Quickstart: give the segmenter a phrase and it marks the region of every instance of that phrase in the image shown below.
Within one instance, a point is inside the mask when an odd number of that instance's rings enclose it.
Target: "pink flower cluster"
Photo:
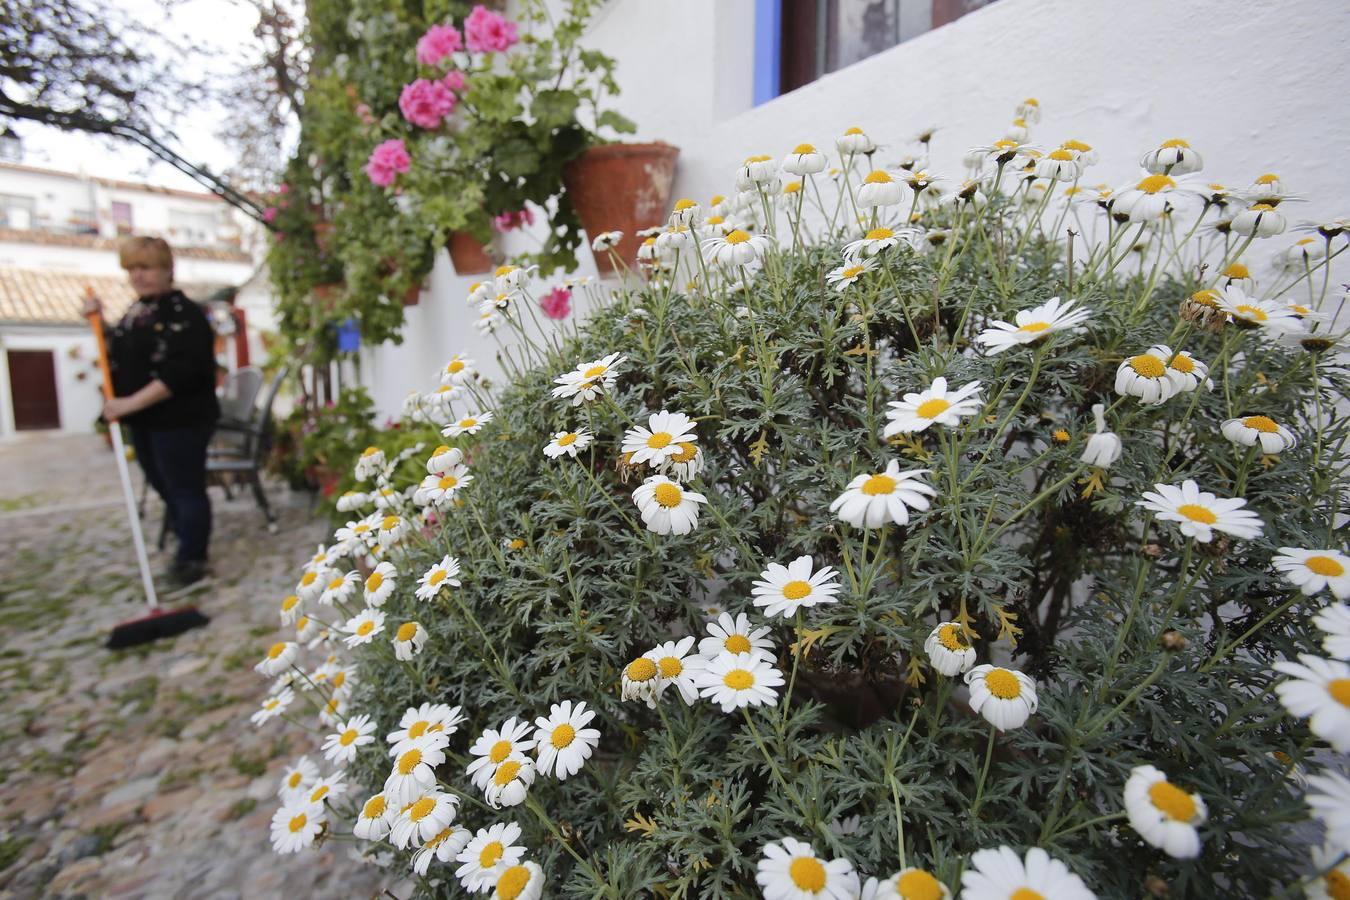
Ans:
[[[434,129],[441,125],[443,118],[451,114],[456,106],[457,98],[450,88],[440,81],[418,79],[404,86],[399,99],[399,106],[404,118],[413,124],[426,129]]]
[[[468,49],[472,52],[484,52],[505,51],[518,42],[517,25],[480,5],[474,8],[464,23],[465,36]]]
[[[557,287],[542,296],[539,301],[542,312],[550,319],[560,320],[568,316],[571,310],[571,300],[572,294],[569,288]]]
[[[372,151],[364,170],[373,183],[382,187],[388,187],[392,185],[399,174],[407,173],[411,166],[411,158],[403,141],[399,139],[391,139],[383,142]]]
[[[462,48],[462,40],[460,32],[451,25],[432,25],[416,44],[416,59],[421,64],[431,66],[437,65],[446,57]]]
[[[508,232],[534,223],[533,213],[527,208],[523,208],[519,211],[502,213],[494,218],[494,225],[499,232]]]

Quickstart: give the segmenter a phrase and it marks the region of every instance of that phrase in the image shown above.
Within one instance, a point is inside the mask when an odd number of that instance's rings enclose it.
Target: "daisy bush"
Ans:
[[[1081,140],[1030,146],[1041,108],[1027,100],[1007,136],[966,154],[967,171],[944,178],[925,171],[929,132],[894,166],[863,129],[744,162],[710,203],[681,200],[644,246],[639,265],[586,321],[543,325],[532,272],[506,265],[471,295],[495,335],[514,336],[503,383],[489,384],[463,356],[429,379],[389,444],[350,449],[359,489],[338,500],[340,528],[306,565],[280,609],[286,632],[257,666],[277,686],[254,720],[285,716],[315,730],[314,750],[286,773],[272,835],[279,853],[346,838],[375,860],[414,873],[425,896],[800,897],[1008,898],[1346,896],[1350,782],[1341,774],[1350,736],[1350,574],[1343,521],[1346,378],[1330,262],[1346,249],[1344,223],[1292,224],[1293,189],[1269,174],[1234,189],[1203,181],[1201,153],[1178,139],[1144,151],[1140,175],[1123,186],[1088,185],[1097,150]]]

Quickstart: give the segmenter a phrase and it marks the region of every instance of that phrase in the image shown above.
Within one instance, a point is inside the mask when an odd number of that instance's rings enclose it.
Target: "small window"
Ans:
[[[176,241],[188,246],[206,246],[214,244],[218,222],[218,217],[214,211],[172,209],[169,213],[169,231]]]
[[[111,206],[112,219],[118,236],[132,234],[134,228],[132,207],[130,203],[123,201],[112,201]]]
[[[0,194],[0,227],[18,230],[33,230],[36,207],[35,198],[30,196]]]

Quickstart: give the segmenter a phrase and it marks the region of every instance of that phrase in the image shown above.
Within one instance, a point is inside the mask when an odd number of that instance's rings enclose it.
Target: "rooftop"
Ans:
[[[116,252],[117,240],[91,235],[0,228],[0,243],[24,243],[82,248],[112,252]],[[252,264],[252,256],[241,249],[210,247],[173,246],[174,257]]]
[[[105,316],[110,320],[118,318],[136,298],[124,275],[93,275],[57,270],[33,270],[0,265],[0,323],[35,325],[78,325],[84,321],[81,311],[87,285],[103,302]],[[210,286],[181,285],[183,291],[199,301],[212,291]]]

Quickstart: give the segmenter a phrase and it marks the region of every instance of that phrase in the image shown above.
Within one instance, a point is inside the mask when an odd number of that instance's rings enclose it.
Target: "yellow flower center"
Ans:
[[[800,600],[808,596],[812,593],[812,587],[809,582],[802,580],[793,580],[784,585],[782,591],[784,597],[789,600],[795,601]]]
[[[1047,322],[1034,322],[1019,326],[1017,332],[1028,333],[1039,333],[1047,330],[1052,326]]]
[[[1187,141],[1180,139],[1171,139],[1163,142],[1160,146],[1162,149],[1179,148],[1189,149],[1190,147]]]
[[[377,571],[372,573],[367,579],[365,585],[366,592],[373,593],[379,590],[382,585],[384,578],[382,574]]]
[[[788,183],[784,186],[783,191],[786,194],[792,194],[800,191],[802,187],[802,181],[793,181]]]
[[[504,854],[504,845],[499,841],[491,841],[482,848],[479,857],[479,863],[482,868],[489,869],[496,865]]]
[[[961,628],[954,624],[948,623],[940,627],[938,631],[938,642],[949,651],[963,651],[969,649],[969,645],[964,639]]]
[[[660,659],[659,664],[659,670],[662,677],[668,679],[678,677],[683,671],[683,665],[679,658],[672,656],[667,656]]]
[[[1196,367],[1193,359],[1183,353],[1177,353],[1168,364],[1170,368],[1185,374],[1190,374],[1194,372]]]
[[[1350,679],[1335,679],[1328,682],[1327,687],[1328,692],[1337,702],[1343,706],[1350,707]]]
[[[281,606],[282,611],[289,611],[295,607],[299,602],[299,597],[296,595],[290,595],[283,600]]]
[[[283,642],[279,642],[273,644],[268,650],[267,655],[269,659],[274,660],[281,656],[286,649],[287,645]]]
[[[383,794],[377,794],[369,799],[363,807],[362,816],[366,818],[377,818],[384,814],[386,807],[386,801]]]
[[[889,239],[894,237],[894,232],[888,228],[878,227],[867,232],[864,239],[868,241],[877,241]]]
[[[1142,354],[1129,359],[1129,365],[1137,374],[1146,378],[1159,379],[1165,377],[1166,367],[1162,360],[1150,354]]]
[[[1255,181],[1256,184],[1263,185],[1269,185],[1278,182],[1278,175],[1271,173],[1266,173],[1258,177]]]
[[[492,763],[499,764],[509,756],[512,750],[512,742],[503,739],[496,742],[492,747],[489,753],[489,758]]]
[[[1063,148],[1069,150],[1080,152],[1087,152],[1092,149],[1090,145],[1074,139],[1063,142]]]
[[[518,538],[511,540],[509,546],[511,550],[521,550],[525,545],[525,540]]]
[[[1067,430],[1061,429],[1057,429],[1052,434],[1052,439],[1059,443],[1068,443],[1071,439],[1071,435]]]
[[[663,449],[669,445],[673,440],[673,436],[667,432],[655,432],[646,441],[648,447],[654,449]]]
[[[1191,301],[1204,306],[1214,308],[1218,306],[1218,293],[1211,289],[1207,289],[1196,292],[1190,296]]]
[[[1192,521],[1201,523],[1207,525],[1212,525],[1217,521],[1217,517],[1209,508],[1196,504],[1182,504],[1177,508],[1177,512]]]
[[[430,722],[423,720],[414,723],[407,731],[408,738],[415,738],[419,737],[427,731]]]
[[[362,456],[364,458],[368,458],[374,456],[380,452],[378,448],[373,446],[370,446],[363,451]]]
[[[496,888],[496,895],[503,900],[517,900],[527,887],[530,880],[530,870],[526,867],[519,864],[506,870],[497,881]]]
[[[1169,818],[1176,821],[1189,822],[1193,820],[1197,811],[1195,800],[1190,794],[1163,779],[1150,786],[1148,793],[1152,804]]]
[[[339,671],[334,676],[332,682],[334,689],[340,688],[345,682],[346,673]]]
[[[550,740],[556,748],[561,749],[568,747],[574,740],[576,736],[576,732],[573,726],[568,723],[562,723],[554,728],[551,734]]]
[[[295,626],[297,633],[298,634],[302,633],[307,627],[310,621],[309,616],[302,616],[296,621]]]
[[[882,170],[874,170],[865,177],[864,183],[869,184],[888,184],[894,182],[889,174]]]
[[[503,265],[496,268],[494,272],[494,277],[502,277],[516,270],[517,267],[510,265]]]
[[[306,587],[312,585],[317,579],[317,573],[310,571],[312,572],[305,572],[302,576],[300,582],[301,585]]]
[[[1236,312],[1240,313],[1242,317],[1253,321],[1262,322],[1266,321],[1268,317],[1267,313],[1262,309],[1246,304],[1240,304],[1234,308]]]
[[[695,456],[697,452],[696,445],[691,442],[682,442],[677,445],[679,450],[669,457],[670,460],[679,463],[686,463],[692,460]]]
[[[682,500],[682,492],[679,487],[668,482],[663,482],[655,487],[653,495],[658,504],[668,509],[678,506]]]
[[[932,398],[918,405],[916,409],[916,413],[920,418],[934,419],[950,408],[952,404],[947,400],[940,398]]]
[[[735,654],[751,652],[752,648],[751,642],[745,635],[737,634],[732,634],[727,637],[724,642],[724,646],[728,652]]]
[[[1175,181],[1171,177],[1164,175],[1155,174],[1143,178],[1137,185],[1137,189],[1149,194],[1155,194],[1173,189],[1177,186]]]
[[[712,226],[720,225],[725,222],[725,217],[718,215],[714,215],[707,218],[705,224]]]
[[[302,782],[303,778],[301,771],[297,770],[288,775],[287,784],[289,788],[294,789],[298,788]]]
[[[889,475],[881,474],[874,474],[865,481],[861,488],[861,492],[866,495],[873,496],[889,495],[893,492],[897,484],[897,480]]]
[[[771,157],[764,155],[752,155],[746,159],[746,164],[764,162],[770,161]]]
[[[396,764],[396,769],[398,773],[405,776],[411,774],[416,767],[422,762],[422,751],[419,749],[413,749],[404,753],[398,760]]]
[[[1250,428],[1262,433],[1278,433],[1279,427],[1277,423],[1269,417],[1259,415],[1243,418],[1242,423],[1245,427]]]
[[[1065,149],[1059,149],[1049,153],[1048,156],[1050,159],[1062,161],[1071,161],[1073,157],[1072,153]]]
[[[330,789],[328,785],[320,785],[310,794],[310,801],[316,803],[323,799],[328,794]]]
[[[459,421],[458,426],[463,429],[472,428],[478,424],[478,420],[474,418],[470,417],[469,418],[465,418]]]
[[[657,674],[656,664],[646,657],[641,657],[632,661],[626,669],[626,676],[630,681],[643,682],[650,680]]]
[[[840,274],[843,279],[851,279],[856,277],[865,271],[865,266],[851,266],[844,269]]]
[[[452,489],[458,485],[458,479],[454,476],[444,476],[439,480],[438,485],[439,489],[444,490]]]
[[[522,765],[519,761],[512,760],[502,763],[498,766],[493,778],[494,782],[497,786],[503,786],[507,785],[517,777]]]
[[[399,516],[395,515],[390,515],[383,518],[380,528],[387,531],[394,529],[399,524],[400,520]]]
[[[447,577],[446,570],[438,569],[431,573],[428,579],[428,584],[433,586],[437,585]]]
[[[371,634],[375,627],[375,622],[372,620],[366,620],[359,625],[356,630],[356,634],[363,637]]]
[[[1309,557],[1304,561],[1304,565],[1315,574],[1326,577],[1338,577],[1345,574],[1346,569],[1340,562],[1330,557],[1319,555]]]
[[[564,447],[570,446],[576,442],[578,436],[574,433],[567,433],[556,439],[557,446]]]
[[[744,669],[732,669],[723,678],[724,685],[736,691],[743,691],[748,689],[754,685],[755,681],[753,674],[749,671]]]
[[[359,737],[359,732],[353,728],[349,728],[343,732],[339,739],[339,744],[344,747],[349,746]]]
[[[740,229],[736,229],[726,236],[725,240],[727,244],[734,245],[738,245],[749,241],[750,237],[748,233]]]
[[[682,198],[675,203],[674,208],[675,211],[681,211],[693,208],[697,205],[693,200],[686,198]]]
[[[300,813],[291,819],[288,826],[291,833],[295,834],[301,832],[305,827],[307,823],[307,817],[304,813]]]
[[[436,801],[430,797],[424,796],[416,801],[408,810],[408,816],[411,821],[417,822],[429,815],[436,808]]]
[[[1003,700],[1015,699],[1020,696],[1022,690],[1020,681],[1013,672],[1002,668],[995,668],[986,675],[985,682],[986,686],[992,695]]]
[[[847,129],[844,133],[846,135],[863,135],[864,133],[862,129],[858,127],[854,126]]]
[[[409,642],[414,638],[418,631],[418,624],[410,621],[401,625],[396,633],[396,639],[401,642]]]
[[[1333,870],[1324,876],[1326,893],[1334,900],[1350,900],[1350,877],[1339,870]]]
[[[808,143],[804,143],[796,146],[793,151],[794,154],[812,154],[816,152],[816,148],[812,145]]]
[[[1274,210],[1274,206],[1268,203],[1255,203],[1249,210],[1262,213]]]
[[[796,857],[789,865],[789,875],[793,883],[798,889],[814,893],[824,889],[826,882],[826,869],[815,857]]]
[[[328,588],[331,590],[336,590],[342,587],[344,583],[344,576],[339,576],[330,581]]]
[[[900,876],[896,885],[899,894],[902,900],[941,900],[943,894],[941,885],[934,876],[924,870],[913,869]]]
[[[451,374],[455,374],[461,371],[465,368],[464,362],[457,360],[453,360],[447,364],[446,369],[447,373]]]
[[[1009,900],[1046,900],[1045,896],[1039,892],[1026,887],[1020,887],[1009,895]]]

